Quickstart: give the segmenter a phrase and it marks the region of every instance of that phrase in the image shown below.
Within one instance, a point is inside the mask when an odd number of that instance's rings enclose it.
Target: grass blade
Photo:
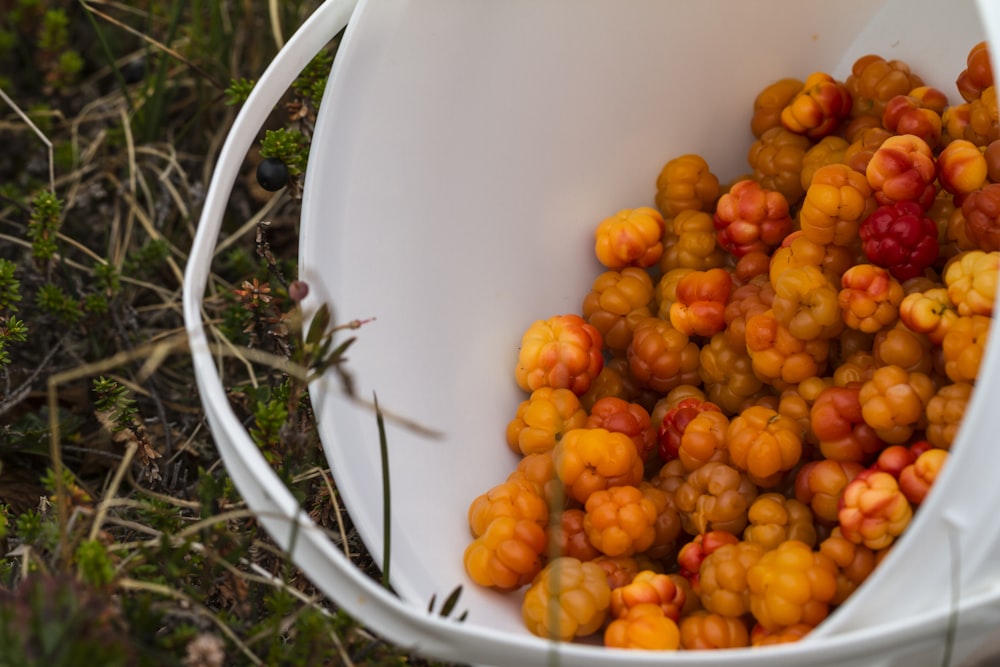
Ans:
[[[389,586],[391,543],[391,501],[389,468],[387,442],[383,415],[379,407],[377,396],[373,393],[373,400],[379,434],[383,493],[383,555],[381,583],[387,590]]]

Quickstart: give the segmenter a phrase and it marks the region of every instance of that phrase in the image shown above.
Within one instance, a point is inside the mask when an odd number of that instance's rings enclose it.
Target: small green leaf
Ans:
[[[449,595],[441,609],[440,614],[443,617],[448,617],[452,612],[457,604],[463,589],[462,585],[458,585]]]
[[[314,344],[318,343],[327,332],[331,319],[331,313],[328,305],[324,303],[316,312],[310,324],[305,340],[307,343]]]

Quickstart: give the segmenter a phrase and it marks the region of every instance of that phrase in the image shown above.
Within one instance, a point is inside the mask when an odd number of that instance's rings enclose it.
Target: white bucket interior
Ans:
[[[535,319],[576,311],[600,268],[593,258],[592,231],[598,220],[622,208],[652,205],[656,175],[665,161],[683,153],[700,153],[723,181],[746,172],[750,113],[755,93],[777,78],[824,70],[843,80],[856,58],[869,52],[904,60],[927,81],[959,100],[954,84],[971,46],[986,37],[975,3],[902,0],[812,3],[799,0],[666,2],[655,0],[507,0],[491,3],[460,0],[381,0],[359,4],[335,65],[314,138],[306,184],[301,240],[301,275],[312,287],[309,305],[329,300],[339,321],[376,318],[359,331],[348,362],[362,399],[377,394],[381,407],[443,433],[431,439],[387,420],[392,499],[392,585],[404,599],[421,608],[463,583],[467,625],[522,638],[518,595],[499,595],[470,583],[462,568],[462,552],[470,540],[465,516],[471,499],[504,479],[517,463],[504,442],[504,429],[524,395],[514,384],[513,369],[522,330]],[[997,354],[990,353],[948,471],[898,548],[854,598],[815,632],[815,639],[931,611],[950,599],[948,521],[963,554],[961,584],[968,593],[994,584],[986,546],[996,545],[1000,524],[981,508],[997,490],[974,485],[988,480],[983,466],[1000,424],[983,403],[999,375]],[[329,461],[350,515],[376,560],[382,559],[382,491],[378,435],[374,414],[343,398],[333,377],[315,384],[312,392]],[[977,551],[970,545],[980,538],[990,543]]]

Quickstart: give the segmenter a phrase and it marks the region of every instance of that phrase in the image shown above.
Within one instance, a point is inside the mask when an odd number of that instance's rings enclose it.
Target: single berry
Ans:
[[[274,192],[279,190],[288,185],[289,175],[288,169],[284,162],[277,158],[265,158],[258,166],[256,172],[257,181],[261,187],[268,191]]]
[[[308,283],[298,280],[290,282],[288,289],[289,297],[296,302],[300,302],[308,296],[309,291],[309,287]]]
[[[146,73],[146,65],[145,60],[140,57],[123,65],[120,71],[123,80],[126,85],[130,85],[142,81]]]
[[[923,207],[918,202],[905,200],[878,207],[861,225],[859,233],[864,253],[872,263],[887,269],[899,282],[918,276],[937,259],[939,250],[938,239],[938,230],[935,222],[927,216]]]

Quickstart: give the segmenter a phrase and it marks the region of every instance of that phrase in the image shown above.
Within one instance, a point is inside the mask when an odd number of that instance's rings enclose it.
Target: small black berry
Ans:
[[[256,175],[258,182],[262,188],[268,191],[275,191],[279,190],[287,185],[289,180],[289,174],[288,169],[284,162],[277,158],[265,158],[258,166],[256,171]]]
[[[140,82],[145,76],[146,67],[144,58],[137,58],[125,64],[121,69],[121,74],[125,84],[129,85]]]

